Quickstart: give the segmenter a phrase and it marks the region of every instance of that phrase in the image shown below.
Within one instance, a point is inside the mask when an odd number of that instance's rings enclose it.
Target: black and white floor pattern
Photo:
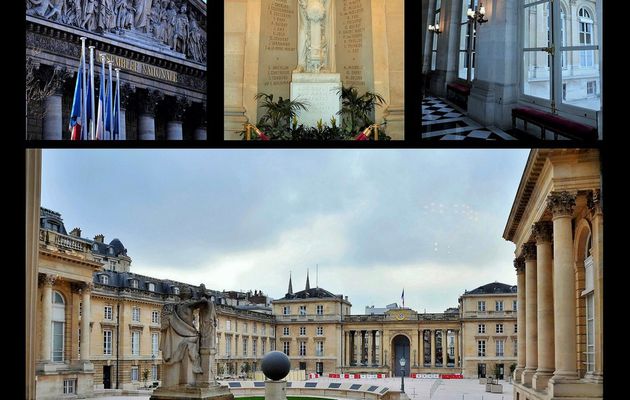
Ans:
[[[441,99],[434,97],[427,97],[422,100],[422,139],[431,140],[466,140],[470,141],[489,140],[517,140],[517,138],[495,127],[483,127],[464,115],[461,111],[448,104]]]

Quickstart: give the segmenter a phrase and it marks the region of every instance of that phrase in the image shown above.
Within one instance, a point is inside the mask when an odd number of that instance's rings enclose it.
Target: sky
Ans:
[[[494,281],[516,285],[516,277],[513,266],[514,245],[501,238],[528,155],[529,150],[419,150],[407,149],[349,150],[341,149],[201,150],[80,150],[44,149],[43,154],[41,206],[60,212],[68,232],[78,226],[86,239],[102,233],[107,243],[118,237],[132,258],[131,271],[152,277],[179,281],[219,290],[259,290],[276,299],[285,296],[291,271],[294,291],[303,290],[308,268],[311,284],[350,298],[353,314],[364,314],[366,305],[380,307],[396,302],[400,305],[403,288],[405,306],[420,312],[441,312],[456,305],[461,293]]]

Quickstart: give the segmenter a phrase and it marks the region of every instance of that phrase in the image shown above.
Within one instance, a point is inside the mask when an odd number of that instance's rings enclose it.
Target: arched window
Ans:
[[[52,362],[64,362],[64,342],[65,320],[65,302],[62,294],[53,290],[52,297]]]
[[[579,44],[582,46],[588,46],[593,45],[593,20],[589,11],[585,8],[580,8],[578,13],[579,19]],[[593,68],[593,52],[586,50],[580,52],[580,67],[585,68]]]
[[[436,70],[437,55],[438,39],[438,35],[434,33],[432,38],[431,57],[431,71]],[[442,28],[440,25],[441,3],[441,0],[435,0],[435,11],[434,15],[433,24]]]
[[[595,348],[594,299],[594,273],[592,251],[592,245],[591,234],[589,233],[586,242],[585,240],[584,257],[584,284],[585,288],[582,294],[585,300],[586,316],[586,341],[585,354],[586,372],[594,372]]]

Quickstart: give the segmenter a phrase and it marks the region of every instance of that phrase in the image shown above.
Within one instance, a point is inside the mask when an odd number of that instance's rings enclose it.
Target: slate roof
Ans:
[[[307,299],[310,298],[336,298],[343,299],[342,295],[336,295],[324,289],[320,288],[310,288],[290,294],[288,293],[282,298],[277,300]]]
[[[479,287],[471,291],[466,291],[465,294],[506,294],[517,293],[517,286],[508,285],[503,283],[493,282]]]

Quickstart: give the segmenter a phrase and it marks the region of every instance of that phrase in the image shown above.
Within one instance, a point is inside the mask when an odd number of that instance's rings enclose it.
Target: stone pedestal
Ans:
[[[167,124],[166,135],[167,133],[167,140],[181,140],[183,139],[183,135],[182,122],[180,121],[169,121]]]
[[[149,400],[205,400],[209,399],[216,400],[233,400],[234,396],[227,387],[218,385],[202,386],[189,386],[185,385],[166,387],[160,387],[155,390]]]
[[[286,389],[286,384],[287,384],[286,380],[275,381],[267,380],[265,382],[265,400],[287,400]]]
[[[298,110],[298,124],[302,124],[306,127],[315,127],[321,118],[323,124],[331,125],[330,121],[333,116],[338,122],[341,117],[337,114],[341,109],[341,102],[340,98],[341,82],[340,74],[336,73],[293,73],[292,78],[290,96],[291,101],[297,100],[305,103],[306,110]]]
[[[147,114],[142,114],[139,116],[138,131],[138,136],[140,140],[155,140],[155,124],[153,115]]]

